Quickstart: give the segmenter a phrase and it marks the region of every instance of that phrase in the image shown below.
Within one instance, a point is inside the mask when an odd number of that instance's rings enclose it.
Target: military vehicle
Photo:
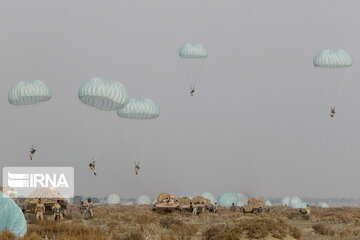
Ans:
[[[156,212],[170,213],[174,211],[180,211],[180,205],[177,198],[176,197],[166,193],[162,193],[160,194],[159,195],[157,201],[153,206],[152,210]]]
[[[153,206],[153,211],[170,213],[175,211],[186,212],[192,212],[195,206],[198,214],[205,211],[205,210],[209,210],[212,206],[210,200],[200,196],[191,199],[185,196],[186,197],[176,198],[176,197],[166,193],[161,193],[158,197],[157,201]]]
[[[260,199],[254,198],[250,198],[248,201],[247,205],[240,207],[240,212],[244,213],[255,213],[268,212],[269,210],[270,209],[266,206],[264,201]]]

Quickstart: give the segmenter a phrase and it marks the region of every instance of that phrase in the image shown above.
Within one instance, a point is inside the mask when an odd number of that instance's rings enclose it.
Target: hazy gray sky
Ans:
[[[360,131],[359,60],[360,52],[359,16],[360,2],[355,0],[305,0],[301,1],[281,0],[238,0],[230,1],[188,0],[170,1],[166,0],[136,1],[132,0],[76,1],[33,0],[29,1],[1,1],[0,14],[0,78],[1,140],[2,158],[0,166],[74,166],[76,175],[76,193],[88,195],[107,195],[114,192],[123,197],[147,194],[154,196],[161,192],[197,194],[208,191],[218,194],[229,191],[240,192],[258,196],[276,196],[294,195],[320,197],[360,197],[359,181],[360,155],[359,141]],[[161,107],[161,116],[149,126],[147,134],[142,131],[146,127],[138,123],[121,120],[112,112],[91,111],[79,102],[76,91],[83,81],[96,76],[117,80],[126,85],[131,95],[149,97]],[[33,108],[14,108],[7,103],[7,91],[18,81],[36,79],[46,82],[53,89],[53,97],[51,101]],[[200,42],[207,47],[209,54],[199,79],[195,96],[191,98],[178,52],[179,47],[186,42]],[[355,62],[351,69],[336,71],[324,71],[313,69],[312,60],[317,51],[329,48],[342,48],[353,55]],[[97,160],[98,177],[92,176],[87,166],[90,157],[89,148],[94,125],[103,134],[98,140],[105,139],[103,151]],[[344,82],[344,91],[337,103],[337,115],[333,120],[328,117],[330,104],[326,87],[327,78]],[[133,157],[141,142],[146,146],[142,150],[141,175],[135,176],[133,170]],[[31,163],[27,157],[32,137],[36,139],[39,151]]]

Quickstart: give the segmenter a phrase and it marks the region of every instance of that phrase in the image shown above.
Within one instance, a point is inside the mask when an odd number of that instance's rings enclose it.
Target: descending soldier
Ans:
[[[93,171],[94,175],[97,175],[95,167],[97,167],[95,165],[95,161],[93,157],[93,161],[90,163],[89,164],[90,169]]]
[[[60,200],[57,200],[57,201],[52,208],[53,212],[54,212],[53,217],[55,221],[58,221],[63,220],[63,216],[61,210],[62,207],[60,203]]]
[[[90,217],[92,218],[94,217],[93,212],[93,210],[92,210],[94,206],[93,202],[92,202],[91,198],[88,198],[86,204],[85,202],[85,207],[88,212],[90,213]]]
[[[33,158],[34,153],[35,155],[36,150],[33,145],[30,149],[30,152],[29,157],[31,161]]]
[[[191,87],[190,90],[190,95],[193,96],[195,92],[195,91],[194,87]]]
[[[334,117],[336,112],[335,107],[336,106],[332,106],[330,109],[330,117],[333,118]]]
[[[140,169],[139,162],[139,160],[137,163],[135,160],[135,173],[137,176]]]
[[[42,202],[40,198],[39,197],[38,202],[35,209],[36,221],[43,220],[43,215],[45,211],[45,206]]]
[[[230,208],[230,209],[231,212],[235,212],[236,210],[236,208],[233,202],[232,205]]]

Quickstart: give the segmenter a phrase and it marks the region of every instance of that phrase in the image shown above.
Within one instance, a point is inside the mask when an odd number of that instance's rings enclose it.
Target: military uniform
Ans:
[[[94,206],[93,202],[86,202],[85,204],[85,208],[90,212],[90,216],[93,217],[93,210],[92,209]]]
[[[55,203],[53,207],[52,208],[54,212],[53,217],[55,221],[56,219],[57,214],[59,217],[60,215],[60,220],[63,220],[63,216],[61,210],[61,205],[59,203]]]
[[[43,216],[45,211],[45,205],[42,203],[38,203],[36,206],[36,218],[37,222],[39,220],[43,220]]]
[[[196,217],[197,213],[197,206],[193,206],[193,215],[195,215]]]

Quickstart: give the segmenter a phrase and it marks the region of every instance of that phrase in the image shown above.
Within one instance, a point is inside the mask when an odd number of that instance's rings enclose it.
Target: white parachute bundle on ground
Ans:
[[[246,205],[247,204],[249,199],[245,194],[240,193],[236,194],[238,195],[238,200],[239,198],[237,205],[237,206],[241,207]]]
[[[330,206],[325,202],[321,202],[317,205],[321,208],[329,208]]]
[[[114,193],[110,194],[107,198],[107,203],[111,205],[116,204],[120,204],[120,198],[118,194]]]
[[[140,195],[136,200],[136,204],[139,205],[151,205],[152,203],[152,199],[147,195]]]
[[[104,111],[112,111],[116,110],[125,106],[128,101],[128,94],[127,90],[123,84],[117,81],[112,80],[98,77],[96,77],[85,81],[78,90],[78,96],[79,100],[83,103]]]
[[[290,196],[292,197],[287,196],[282,199],[282,205],[285,206],[292,208],[305,208],[307,207],[307,203],[305,203],[297,196]]]
[[[160,116],[160,109],[151,99],[145,98],[131,98],[128,103],[124,107],[117,110],[117,115],[123,118],[132,119],[154,119]]]
[[[287,196],[283,198],[282,201],[282,206],[284,206],[288,207],[289,206],[290,198],[291,197]]]
[[[238,195],[237,193],[229,192],[230,193],[225,193],[219,196],[218,198],[218,202],[219,206],[225,207],[229,207],[232,206],[233,202],[235,205],[237,204],[239,200]]]
[[[215,197],[212,193],[208,192],[205,192],[201,194],[201,196],[209,200],[210,200],[211,204],[214,204],[216,201]]]
[[[22,211],[19,207],[12,199],[7,197],[1,192],[0,193],[0,231],[7,230],[15,234],[19,237],[23,237],[26,234],[27,230],[27,224]]]
[[[265,205],[269,207],[273,206],[271,202],[268,200],[266,200]]]

